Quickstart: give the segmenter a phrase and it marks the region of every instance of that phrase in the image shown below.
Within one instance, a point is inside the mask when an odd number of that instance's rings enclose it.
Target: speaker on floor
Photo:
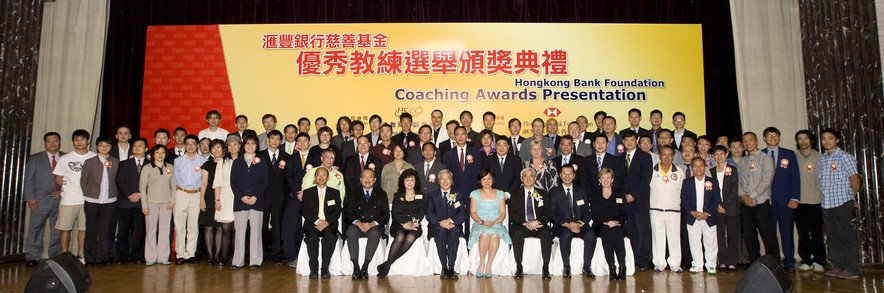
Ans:
[[[746,292],[792,292],[793,285],[788,273],[783,266],[780,260],[776,257],[769,255],[764,255],[749,266],[739,283],[736,291],[737,293]]]
[[[71,293],[78,292],[85,292],[91,283],[91,280],[85,266],[75,256],[68,252],[53,257],[41,264],[32,275],[27,284],[24,291],[25,293],[38,292],[67,292]]]

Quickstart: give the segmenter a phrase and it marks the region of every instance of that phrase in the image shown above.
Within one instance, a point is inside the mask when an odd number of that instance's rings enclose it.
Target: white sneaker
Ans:
[[[813,272],[818,273],[823,273],[825,270],[824,266],[820,264],[816,263],[814,263],[812,267],[813,271]]]
[[[694,273],[694,274],[698,273],[702,271],[702,268],[695,267],[691,267],[689,270],[690,273]]]
[[[801,264],[798,268],[799,271],[809,271],[813,269],[814,268],[810,265],[806,264]]]
[[[80,262],[84,265],[85,265],[85,261],[83,255],[80,255],[77,257]]]
[[[712,266],[706,268],[708,276],[709,275],[716,275],[717,273],[716,268]]]

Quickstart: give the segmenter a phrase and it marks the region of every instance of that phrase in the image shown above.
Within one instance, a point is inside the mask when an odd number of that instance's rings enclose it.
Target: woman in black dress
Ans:
[[[198,224],[204,227],[204,238],[208,253],[207,265],[214,265],[219,256],[222,242],[222,233],[221,224],[214,220],[215,209],[214,208],[214,201],[215,197],[214,193],[213,184],[217,162],[222,159],[226,152],[226,146],[224,141],[219,139],[213,139],[209,144],[210,159],[201,166],[202,173],[200,209],[201,211],[198,218]],[[207,203],[213,203],[212,208],[207,208]]]
[[[389,271],[390,267],[394,262],[408,251],[416,239],[422,235],[422,231],[421,222],[426,215],[425,195],[420,194],[421,187],[417,172],[413,169],[405,169],[399,177],[398,189],[393,198],[391,214],[393,223],[390,228],[390,234],[394,237],[392,242],[387,261],[378,266],[378,278],[384,278]]]
[[[608,168],[602,168],[599,172],[599,181],[602,186],[602,190],[593,193],[591,198],[592,214],[593,221],[596,223],[596,232],[601,238],[606,260],[609,266],[609,275],[612,280],[618,279],[625,280],[626,276],[625,248],[624,244],[625,232],[623,224],[628,217],[628,211],[626,207],[625,195],[622,190],[612,188],[612,183],[614,178],[614,174],[612,170]],[[614,258],[616,253],[617,262],[620,264],[619,270],[615,270]]]

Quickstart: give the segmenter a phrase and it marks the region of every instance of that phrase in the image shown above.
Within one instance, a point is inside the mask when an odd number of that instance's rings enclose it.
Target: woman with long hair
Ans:
[[[212,187],[214,190],[214,207],[215,211],[214,218],[221,226],[221,248],[217,257],[218,264],[222,267],[226,267],[230,250],[231,238],[233,231],[234,212],[233,208],[234,200],[234,194],[230,182],[230,178],[233,162],[239,158],[242,154],[241,145],[242,140],[237,134],[229,134],[226,141],[228,151],[226,155],[223,159],[218,161]]]

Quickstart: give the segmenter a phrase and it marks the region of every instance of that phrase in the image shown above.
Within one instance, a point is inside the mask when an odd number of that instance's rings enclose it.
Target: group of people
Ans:
[[[72,230],[78,229],[79,257],[87,265],[134,262],[149,264],[197,263],[198,239],[203,238],[207,263],[239,269],[246,265],[258,270],[266,260],[295,268],[302,238],[309,258],[310,278],[329,278],[329,264],[337,239],[345,239],[353,267],[352,279],[368,279],[368,267],[382,239],[391,242],[387,259],[377,266],[378,278],[386,277],[391,267],[427,229],[427,236],[435,240],[443,279],[459,278],[454,269],[460,238],[465,238],[469,250],[478,249],[477,277],[490,277],[499,246],[510,245],[516,262],[515,278],[522,278],[525,238],[540,239],[543,279],[549,279],[553,239],[558,238],[566,277],[571,277],[570,255],[572,238],[583,239],[583,276],[594,277],[590,264],[600,237],[611,279],[626,279],[625,237],[629,237],[637,269],[682,272],[682,264],[692,273],[736,270],[744,244],[751,263],[760,257],[759,234],[764,244],[764,253],[782,260],[787,270],[795,271],[793,227],[798,229],[799,270],[822,272],[831,277],[858,278],[856,233],[851,222],[860,183],[855,158],[839,148],[840,132],[828,128],[819,135],[824,153],[814,150],[817,137],[805,129],[795,134],[798,152],[779,147],[780,131],[772,126],[761,133],[767,148],[759,149],[756,133],[748,132],[735,138],[698,136],[685,128],[685,114],[677,112],[672,115],[674,131],[660,127],[663,115],[658,109],[650,114],[651,130],[640,127],[642,111],[632,108],[628,113],[629,127],[616,132],[616,119],[601,111],[593,116],[597,131],[587,131],[589,121],[584,115],[567,124],[567,135],[560,135],[556,118],[532,120],[529,137],[522,137],[522,121],[514,118],[508,121],[509,136],[495,133],[496,114],[484,112],[480,132],[471,128],[473,116],[468,110],[443,125],[443,111],[433,110],[430,123],[413,132],[413,116],[404,112],[392,125],[373,114],[367,123],[340,116],[333,131],[322,117],[314,119],[316,134],[310,134],[311,123],[307,117],[278,131],[275,115],[263,115],[261,135],[249,129],[247,116],[235,117],[236,132],[220,129],[221,114],[213,110],[206,113],[207,128],[194,135],[183,128],[155,130],[152,148],[144,138],[132,139],[129,127],[118,127],[114,141],[103,137],[95,139],[95,152],[90,151],[90,133],[77,129],[72,135],[73,153],[60,153],[61,136],[53,131],[44,135],[45,150],[28,159],[24,196],[31,211],[26,265],[35,266],[43,253],[43,225],[48,219],[52,226],[49,255],[67,252]],[[827,260],[824,227],[833,268],[824,270]],[[367,238],[361,265],[359,238]],[[169,258],[174,236],[176,259]]]

